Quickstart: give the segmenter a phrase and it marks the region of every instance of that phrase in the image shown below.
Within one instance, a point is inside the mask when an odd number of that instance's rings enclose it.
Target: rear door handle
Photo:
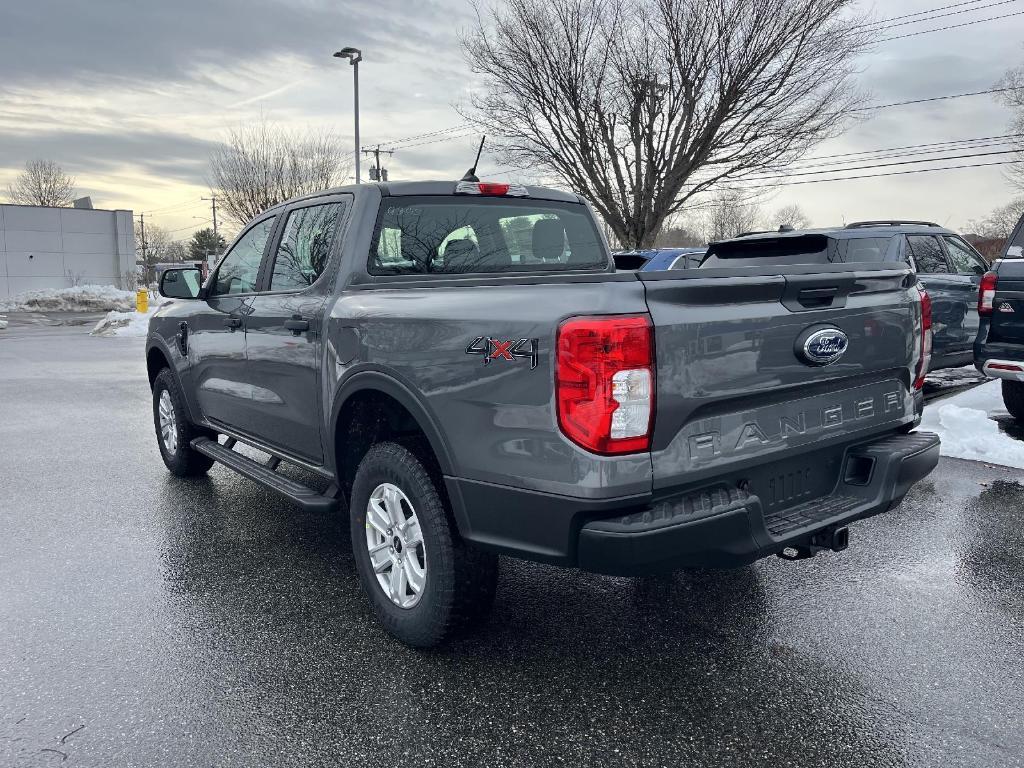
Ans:
[[[829,306],[839,291],[838,287],[825,287],[823,288],[811,288],[800,290],[797,297],[800,304],[805,307]]]
[[[284,324],[285,328],[293,333],[293,335],[297,336],[304,332],[309,330],[310,325],[308,320],[303,318],[299,315],[293,315],[290,319],[286,320]]]
[[[223,320],[224,326],[229,328],[233,330],[241,327],[242,323],[241,319],[236,317],[229,317]]]

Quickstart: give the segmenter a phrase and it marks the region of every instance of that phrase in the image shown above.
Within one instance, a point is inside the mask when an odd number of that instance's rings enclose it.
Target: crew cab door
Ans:
[[[251,400],[250,389],[246,381],[246,343],[245,326],[257,284],[263,257],[276,220],[272,216],[257,221],[239,237],[222,259],[208,284],[205,300],[196,302],[196,312],[187,320],[186,329],[192,386],[198,406],[206,419],[236,428],[247,421]]]
[[[933,325],[933,346],[932,369],[969,362],[971,343],[973,339],[968,340],[964,326],[968,305],[976,302],[976,290],[969,296],[970,281],[953,273],[938,237],[931,235],[907,235],[906,240],[907,248],[913,259],[919,279],[931,298]]]
[[[322,408],[318,385],[322,347],[322,311],[330,290],[329,272],[336,236],[350,202],[350,196],[333,196],[304,201],[284,212],[280,236],[267,259],[261,279],[262,290],[252,298],[246,325],[247,355],[247,375],[253,399],[252,420],[244,429],[266,443],[316,464],[322,463],[324,455],[321,436]]]

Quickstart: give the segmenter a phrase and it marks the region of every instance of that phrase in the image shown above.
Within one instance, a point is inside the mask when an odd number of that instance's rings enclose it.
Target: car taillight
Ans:
[[[530,196],[525,186],[505,183],[460,181],[455,187],[455,194],[466,194],[486,196],[494,196],[525,197]]]
[[[649,450],[653,424],[655,373],[652,323],[648,315],[634,316],[598,316],[569,318],[559,327],[557,341],[556,376],[556,400],[559,426],[565,436],[587,450],[602,454],[622,454]]]
[[[929,369],[932,350],[933,333],[932,328],[932,303],[929,295],[925,289],[918,286],[920,294],[921,328],[921,341],[920,358],[918,363],[914,385],[914,389],[919,390],[923,388],[925,377]]]
[[[987,272],[982,277],[979,286],[978,303],[977,308],[979,315],[988,315],[992,314],[993,310],[994,297],[997,289],[997,274],[994,272]]]

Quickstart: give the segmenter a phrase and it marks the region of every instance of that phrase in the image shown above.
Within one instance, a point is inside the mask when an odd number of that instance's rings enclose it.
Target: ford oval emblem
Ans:
[[[797,347],[798,355],[805,363],[815,366],[823,366],[831,364],[840,359],[847,350],[849,345],[848,336],[841,330],[837,328],[824,328],[813,332],[806,336]]]

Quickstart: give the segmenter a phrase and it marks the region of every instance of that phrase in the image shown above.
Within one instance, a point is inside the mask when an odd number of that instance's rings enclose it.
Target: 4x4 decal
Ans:
[[[503,359],[511,362],[517,359],[529,359],[531,363],[531,370],[537,367],[539,360],[539,355],[538,351],[539,343],[538,339],[514,339],[506,340],[489,337],[479,336],[466,349],[467,354],[482,356],[484,364],[488,365],[492,360]]]

